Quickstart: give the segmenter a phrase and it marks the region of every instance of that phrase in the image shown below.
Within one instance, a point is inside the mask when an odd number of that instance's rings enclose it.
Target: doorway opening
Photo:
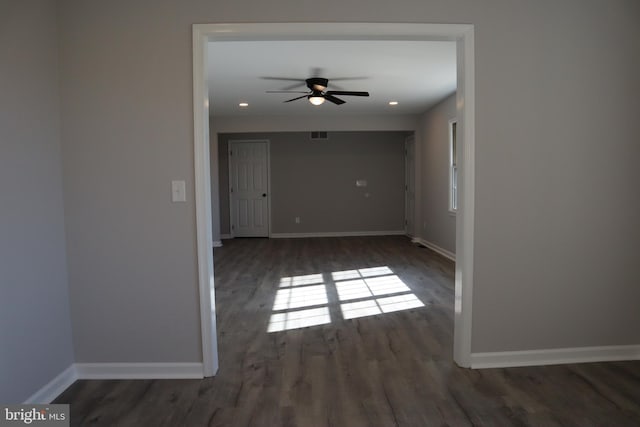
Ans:
[[[218,367],[213,266],[209,149],[209,106],[206,76],[207,56],[207,43],[211,41],[268,40],[416,40],[455,41],[457,48],[457,110],[460,156],[458,190],[459,204],[456,219],[456,257],[454,315],[454,342],[453,357],[457,364],[464,367],[470,367],[471,343],[471,321],[473,278],[474,168],[475,163],[474,80],[474,31],[472,25],[444,24],[357,24],[350,23],[331,24],[197,24],[193,26],[194,60],[194,136],[198,262],[204,376],[214,375]]]
[[[415,237],[415,164],[415,134],[411,134],[405,140],[405,234],[410,237]]]

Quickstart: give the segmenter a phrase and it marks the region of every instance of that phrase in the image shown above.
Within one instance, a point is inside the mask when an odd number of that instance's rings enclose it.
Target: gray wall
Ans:
[[[259,116],[251,115],[242,115],[234,117],[222,116],[216,116],[210,122],[214,131],[221,133],[278,132],[303,132],[320,129],[328,131],[414,131],[419,115],[403,115],[399,114],[387,115],[365,115],[343,114],[341,115],[324,115],[320,118],[313,116],[299,116],[293,121],[290,116],[284,115]]]
[[[21,403],[74,362],[68,296],[68,280],[66,267],[60,147],[57,39],[55,1],[0,1],[0,170],[0,181],[2,185],[2,200],[0,204],[0,403]]]
[[[255,0],[226,1],[218,0],[117,0],[108,2],[60,0],[64,180],[74,334],[79,361],[200,361],[195,249],[196,241],[193,195],[192,24],[196,22],[386,22],[462,22],[475,24],[476,139],[477,143],[474,300],[472,349],[476,352],[583,346],[640,344],[639,285],[640,195],[638,191],[640,146],[638,51],[640,3],[635,0],[583,0],[514,2],[503,0],[412,0],[371,2],[327,0],[320,9],[315,3],[289,0],[267,5]],[[188,180],[188,203],[179,205],[169,203],[169,181],[178,177]]]
[[[432,108],[421,117],[419,125],[419,130],[421,149],[421,201],[422,223],[416,223],[417,235],[425,240],[451,252],[456,253],[456,217],[449,213],[449,120],[456,117],[456,97],[454,93]]]
[[[191,22],[199,20],[185,3],[122,1],[112,3],[61,1],[59,13],[61,73],[62,141],[72,323],[77,362],[193,362],[202,360],[196,264],[194,189],[191,42]],[[187,184],[187,203],[171,203],[171,180],[184,179]]]
[[[311,140],[309,132],[225,134],[219,135],[220,178],[221,192],[228,188],[228,162],[227,156],[228,140],[265,139],[270,140],[271,208],[272,233],[370,232],[383,231],[402,231],[404,227],[404,142],[407,132],[329,132],[328,140]],[[225,197],[221,197],[221,228],[223,234],[229,232],[229,200],[227,189]],[[356,179],[367,179],[367,187],[355,187]],[[300,217],[300,224],[295,224],[294,217]]]

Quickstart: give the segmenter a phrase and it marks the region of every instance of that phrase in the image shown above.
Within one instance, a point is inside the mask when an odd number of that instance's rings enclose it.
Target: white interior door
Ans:
[[[231,232],[234,237],[269,237],[269,188],[268,181],[269,141],[230,141],[229,145],[230,197],[230,204]]]
[[[412,135],[405,139],[405,231],[407,235],[414,236],[415,234],[414,224],[415,220],[415,147],[414,136]]]

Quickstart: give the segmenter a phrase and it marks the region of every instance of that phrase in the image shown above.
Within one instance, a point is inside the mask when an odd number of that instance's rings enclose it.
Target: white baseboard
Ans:
[[[471,353],[471,368],[476,369],[550,365],[597,362],[625,361],[630,360],[640,360],[640,345],[631,345],[627,346],[613,346],[589,347],[538,350],[479,353]]]
[[[234,237],[230,234],[221,234],[221,240],[230,239],[231,239]]]
[[[456,260],[456,254],[452,252],[438,246],[422,238],[418,237],[413,237],[412,242],[421,244],[426,247],[443,256],[455,262]]]
[[[77,363],[70,366],[26,400],[24,404],[48,404],[78,379],[203,379],[203,363]],[[629,345],[627,346],[608,346],[519,351],[475,353],[471,353],[471,369],[499,368],[585,363],[640,360],[640,345]]]
[[[217,241],[213,241],[212,245],[214,248],[217,247],[222,247],[223,245],[221,241],[222,240],[215,240]]]
[[[77,380],[86,379],[103,379],[107,380],[120,379],[200,379],[204,377],[202,363],[74,363],[26,400],[24,404],[49,404]]]
[[[272,238],[304,238],[327,237],[352,237],[375,236],[404,235],[406,234],[404,230],[395,230],[393,231],[367,231],[345,232],[328,232],[306,233],[273,233],[269,236]]]
[[[202,363],[76,363],[76,368],[79,379],[200,379],[204,377]]]
[[[27,399],[24,403],[27,404],[49,404],[59,395],[64,391],[78,379],[76,369],[74,363],[61,373]]]

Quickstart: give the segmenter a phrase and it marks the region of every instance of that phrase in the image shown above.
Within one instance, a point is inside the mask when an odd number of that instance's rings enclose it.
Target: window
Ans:
[[[449,196],[449,212],[456,213],[458,206],[458,173],[457,160],[458,156],[457,143],[457,123],[456,119],[451,119],[449,122]]]

